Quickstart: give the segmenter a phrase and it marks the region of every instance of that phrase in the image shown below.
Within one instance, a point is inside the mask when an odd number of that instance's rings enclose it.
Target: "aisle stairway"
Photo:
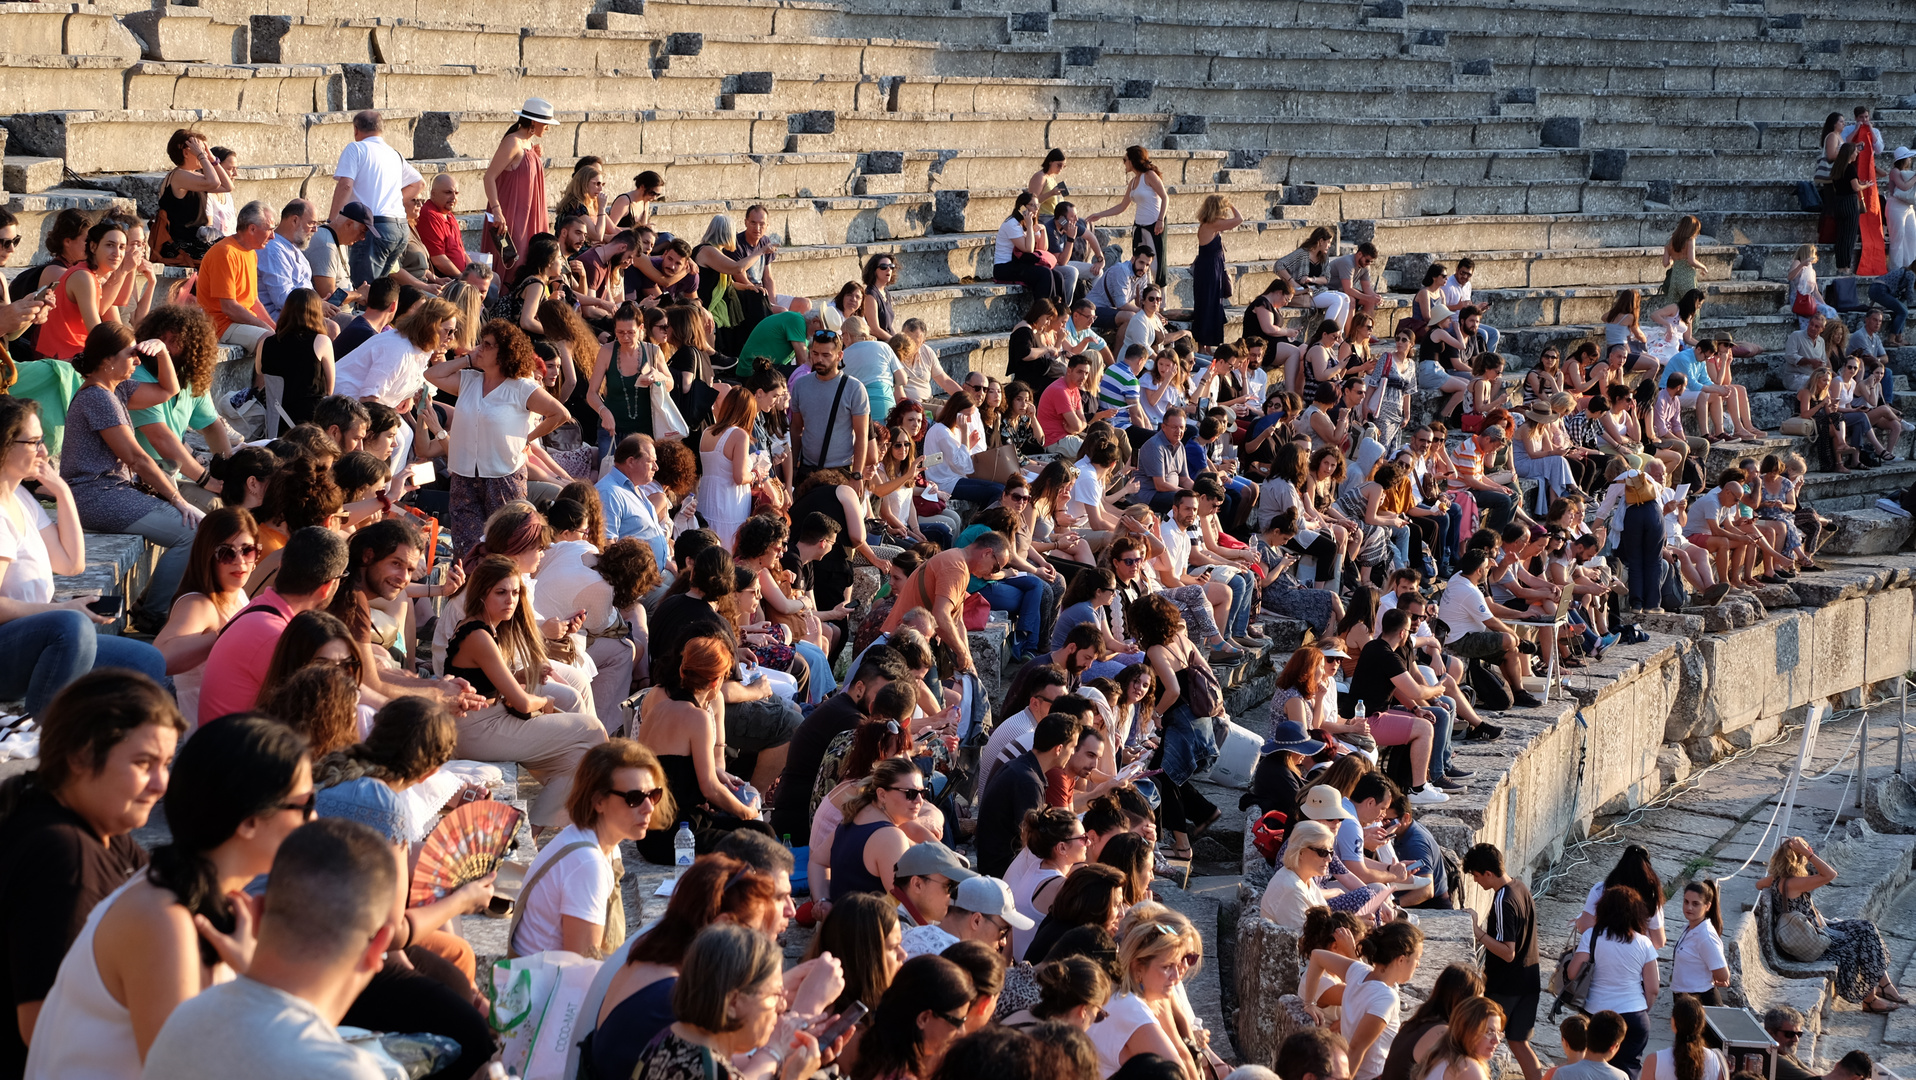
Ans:
[[[1213,192],[1229,194],[1250,221],[1225,239],[1236,300],[1247,300],[1269,280],[1270,265],[1319,223],[1382,248],[1393,288],[1381,321],[1391,325],[1428,262],[1475,257],[1479,294],[1521,371],[1543,346],[1588,338],[1617,288],[1655,289],[1662,277],[1660,247],[1680,213],[1699,214],[1710,299],[1702,324],[1774,351],[1793,327],[1781,310],[1790,252],[1815,236],[1815,219],[1797,210],[1793,181],[1808,174],[1824,114],[1872,103],[1888,144],[1906,140],[1916,83],[1910,18],[1893,0],[1712,2],[1675,9],[1629,0],[1594,7],[1555,0],[1332,3],[1309,0],[1049,0],[530,0],[506,12],[435,0],[0,4],[0,81],[17,113],[4,118],[8,200],[33,242],[63,205],[154,207],[167,134],[189,122],[240,154],[238,199],[330,198],[330,167],[349,138],[351,109],[385,109],[388,139],[427,173],[458,174],[468,223],[484,202],[480,174],[513,109],[528,95],[553,100],[561,121],[544,139],[553,199],[579,155],[601,156],[616,187],[643,167],[666,175],[662,227],[696,238],[711,215],[765,202],[782,246],[775,269],[780,292],[828,295],[879,251],[899,259],[898,316],[924,318],[948,367],[999,370],[1022,299],[990,280],[991,235],[1049,147],[1065,149],[1072,200],[1099,209],[1120,198],[1122,148],[1150,146],[1170,188],[1171,308],[1187,305],[1197,203]],[[1828,486],[1844,514],[1907,482],[1894,469]],[[1759,394],[1779,387],[1761,357],[1738,368]],[[1122,224],[1106,235],[1114,258],[1129,234]],[[1901,351],[1897,371],[1916,369],[1916,351]],[[1901,545],[1906,526],[1872,541]]]

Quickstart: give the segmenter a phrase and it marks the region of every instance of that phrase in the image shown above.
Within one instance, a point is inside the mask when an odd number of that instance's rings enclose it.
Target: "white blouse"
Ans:
[[[526,441],[535,424],[527,405],[531,396],[541,388],[532,378],[506,379],[488,393],[483,391],[484,373],[471,369],[460,371],[460,391],[450,434],[449,465],[453,474],[462,477],[497,478],[509,476],[526,466]]]
[[[950,492],[958,481],[970,476],[974,468],[971,454],[960,435],[944,424],[933,424],[927,431],[924,442],[924,451],[927,458],[936,453],[943,453],[943,461],[927,466],[925,476],[942,491]]]

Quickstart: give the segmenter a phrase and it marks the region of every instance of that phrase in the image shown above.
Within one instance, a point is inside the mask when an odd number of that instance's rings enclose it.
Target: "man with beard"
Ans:
[[[274,320],[279,320],[286,297],[295,289],[314,289],[313,273],[306,252],[318,226],[316,211],[311,203],[303,199],[293,199],[283,209],[277,227],[258,257],[260,300]],[[322,306],[329,320],[337,309],[322,297]]]

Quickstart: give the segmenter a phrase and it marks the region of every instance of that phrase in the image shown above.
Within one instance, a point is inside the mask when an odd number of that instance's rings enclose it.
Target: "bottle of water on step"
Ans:
[[[678,880],[693,863],[696,856],[694,837],[688,823],[681,821],[674,839],[675,867],[674,880]]]

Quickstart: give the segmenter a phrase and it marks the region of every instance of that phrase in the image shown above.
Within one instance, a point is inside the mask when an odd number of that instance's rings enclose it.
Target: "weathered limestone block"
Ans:
[[[1863,650],[1863,680],[1871,684],[1901,677],[1915,666],[1912,662],[1912,632],[1913,614],[1912,603],[1916,601],[1916,590],[1897,588],[1867,597],[1867,648]]]
[[[1297,991],[1303,968],[1295,935],[1252,911],[1247,898],[1244,913],[1238,921],[1237,960],[1238,1023],[1237,1048],[1244,1062],[1273,1066],[1283,1033],[1278,1032],[1279,998]]]
[[[1658,752],[1657,765],[1660,779],[1664,787],[1673,786],[1688,778],[1693,770],[1693,765],[1687,753],[1678,746],[1667,745]]]
[[[1644,631],[1682,637],[1695,641],[1700,639],[1705,629],[1702,618],[1698,616],[1658,611],[1646,611],[1638,614],[1638,624]]]
[[[1893,514],[1874,508],[1836,512],[1830,516],[1836,521],[1836,528],[1821,550],[1829,554],[1883,554],[1902,550],[1916,531],[1916,519]]]

